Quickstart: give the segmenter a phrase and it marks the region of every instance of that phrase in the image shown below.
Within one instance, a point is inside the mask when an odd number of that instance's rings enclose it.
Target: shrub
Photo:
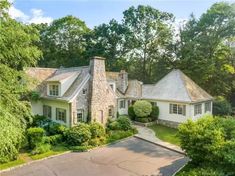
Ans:
[[[153,120],[150,118],[141,118],[137,117],[135,120],[135,121],[143,123],[147,123]]]
[[[62,142],[63,136],[61,134],[57,134],[52,136],[47,136],[43,139],[45,139],[45,143],[48,143],[52,145],[56,145]]]
[[[210,165],[223,168],[224,172],[225,170],[229,171],[235,164],[235,150],[234,152],[235,145],[234,136],[235,126],[231,125],[235,123],[232,119],[229,120],[216,117],[214,118],[211,116],[206,116],[194,122],[190,119],[184,124],[179,125],[179,135],[181,143],[181,148],[185,150],[187,155],[191,158],[193,163],[197,163]]]
[[[45,153],[49,151],[50,151],[51,147],[51,145],[49,144],[41,144],[37,145],[34,149],[35,150],[32,150],[31,154],[33,155]]]
[[[33,121],[32,126],[35,127],[43,127],[47,125],[48,123],[53,122],[51,120],[44,116],[40,115],[36,115],[33,117]]]
[[[63,134],[67,129],[67,127],[58,123],[54,122],[50,122],[52,123],[48,123],[47,127],[44,128],[46,128],[49,135]]]
[[[183,171],[176,175],[179,176],[224,176],[225,174],[221,171],[219,171],[213,168],[193,168],[191,169],[187,170],[189,171]]]
[[[117,118],[117,123],[120,125],[118,125],[120,130],[130,130],[132,128],[130,119],[126,116],[119,116],[118,120]]]
[[[139,117],[148,117],[152,111],[152,106],[150,102],[143,100],[139,100],[138,102],[137,100],[133,106],[134,111],[136,116]]]
[[[133,106],[129,106],[128,110],[128,114],[131,120],[135,120],[135,115],[136,117]]]
[[[88,145],[88,142],[91,138],[91,134],[90,130],[89,125],[82,123],[77,126],[75,126],[69,129],[66,133],[66,137],[67,143],[74,146],[83,145]]]
[[[156,121],[158,119],[159,113],[159,107],[157,106],[153,106],[152,109],[152,111],[150,115],[151,119],[151,121]]]
[[[104,137],[99,137],[98,139],[98,137],[91,139],[90,138],[89,145],[92,146],[98,146],[102,145],[106,143],[106,136],[102,136]]]
[[[105,131],[104,127],[100,124],[96,122],[94,122],[90,124],[91,139],[92,138],[97,138],[105,136]]]
[[[34,128],[30,128],[27,130],[27,134],[28,140],[29,148],[33,149],[34,148],[38,145],[42,143],[43,141],[43,137],[45,136],[45,132],[43,128],[39,128],[33,127]]]
[[[119,123],[116,121],[112,121],[112,123],[111,121],[107,127],[109,130],[119,130],[121,128]]]
[[[226,115],[230,115],[232,113],[232,109],[231,105],[224,97],[220,96],[218,97],[217,97],[215,101],[213,103],[213,114],[215,115],[219,115],[221,116]]]

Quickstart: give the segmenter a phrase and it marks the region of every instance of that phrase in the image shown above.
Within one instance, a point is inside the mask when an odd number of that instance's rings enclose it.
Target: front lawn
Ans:
[[[150,128],[153,130],[154,130],[156,137],[162,140],[163,141],[168,142],[175,145],[180,146],[180,141],[177,135],[178,130],[176,129],[175,129],[161,125],[157,124],[155,124],[149,127]]]
[[[0,170],[2,170],[12,167],[23,164],[26,162],[22,159],[20,157],[19,159],[6,163],[0,164]]]

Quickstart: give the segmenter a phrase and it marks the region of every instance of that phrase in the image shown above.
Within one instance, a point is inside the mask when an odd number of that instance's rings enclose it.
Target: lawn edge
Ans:
[[[175,149],[170,147],[168,147],[164,145],[157,142],[154,142],[149,140],[136,135],[134,135],[134,137],[145,141],[159,146],[164,148],[178,153],[184,155],[186,155],[184,151]]]
[[[0,174],[6,172],[19,168],[25,166],[29,165],[33,163],[41,161],[52,158],[63,155],[69,153],[74,153],[72,152],[76,153],[89,152],[93,150],[99,149],[99,148],[115,144],[119,142],[121,142],[130,138],[135,137],[134,135],[130,136],[129,136],[125,138],[114,141],[110,143],[105,144],[100,146],[95,147],[91,149],[89,149],[86,151],[80,151],[78,152],[70,150],[69,151],[65,151],[65,152],[54,155],[53,155],[43,158],[31,161],[21,164],[20,164],[16,166],[11,167],[6,169],[0,170]]]

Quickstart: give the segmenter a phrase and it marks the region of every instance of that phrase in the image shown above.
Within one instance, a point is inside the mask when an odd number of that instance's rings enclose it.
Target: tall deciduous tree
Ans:
[[[206,13],[204,13],[198,20],[192,15],[189,21],[183,29],[180,36],[181,38],[178,44],[179,48],[177,64],[180,69],[181,69],[200,85],[205,88],[213,95],[227,95],[231,92],[233,88],[231,83],[234,78],[234,57],[231,57],[231,47],[227,43],[231,37],[234,37],[235,33],[235,4],[230,4],[222,2],[214,4]]]
[[[30,106],[28,102],[22,100],[22,95],[26,93],[28,89],[26,83],[27,78],[23,72],[23,68],[28,66],[35,65],[41,54],[40,50],[33,44],[39,40],[39,36],[36,30],[30,26],[25,25],[14,20],[9,18],[9,15],[7,14],[7,10],[10,5],[7,1],[1,1],[0,4],[0,73],[0,140],[0,163],[15,159],[22,141],[23,136],[23,132],[27,124],[31,118],[31,113]]]
[[[126,43],[127,42],[126,46],[129,51],[127,57],[128,55],[128,60],[132,60],[133,65],[131,69],[131,73],[132,73],[146,83],[150,82],[155,81],[167,70],[167,66],[171,59],[169,52],[170,52],[168,47],[172,44],[172,33],[170,25],[173,21],[173,15],[169,13],[162,12],[149,6],[143,6],[141,5],[136,8],[131,6],[128,10],[124,11],[123,25],[128,29],[128,33],[125,38]],[[163,66],[160,70],[156,70],[159,63]]]
[[[36,26],[36,28],[40,30],[41,36],[41,42],[39,45],[43,53],[43,59],[39,61],[39,66],[52,67],[57,67],[61,66],[68,67],[84,65],[88,63],[88,61],[85,57],[86,39],[85,37],[90,30],[89,29],[84,22],[77,18],[72,16],[67,16],[57,20],[54,20],[52,24],[48,26],[44,25]]]

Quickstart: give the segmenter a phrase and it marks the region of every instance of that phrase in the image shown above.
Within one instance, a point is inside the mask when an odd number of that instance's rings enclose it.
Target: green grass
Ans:
[[[175,129],[168,127],[157,124],[155,124],[149,127],[150,128],[155,131],[155,133],[156,137],[162,140],[163,141],[165,141],[175,145],[180,146],[180,141],[176,134],[177,134],[178,130],[176,129]]]
[[[51,156],[63,153],[67,151],[68,151],[70,150],[66,147],[62,145],[57,145],[59,146],[53,146],[51,150],[47,152],[42,154],[30,155],[30,156],[33,160],[37,160],[45,158]]]
[[[19,158],[19,159],[6,163],[2,164],[0,164],[0,170],[2,170],[12,167],[23,164],[24,163],[26,162],[24,160]]]

